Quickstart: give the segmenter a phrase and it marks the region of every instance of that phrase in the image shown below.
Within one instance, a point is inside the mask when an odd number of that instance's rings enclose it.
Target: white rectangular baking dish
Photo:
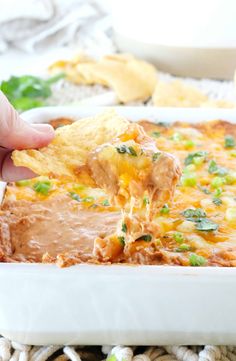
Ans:
[[[127,266],[115,265],[109,266],[79,265],[64,269],[60,269],[53,265],[33,264],[0,264],[0,334],[16,341],[31,344],[82,344],[87,345],[104,344],[151,345],[188,344],[236,344],[236,313],[235,309],[236,289],[236,268],[215,268],[207,267],[201,268],[158,266]],[[176,120],[182,120],[193,122],[219,118],[236,122],[236,110],[150,108],[146,107],[117,107],[117,111],[133,120],[146,119],[170,122]],[[59,107],[57,108],[41,108],[29,111],[22,115],[25,120],[33,122],[46,122],[50,119],[66,116],[76,119],[100,112],[102,108],[74,107]]]

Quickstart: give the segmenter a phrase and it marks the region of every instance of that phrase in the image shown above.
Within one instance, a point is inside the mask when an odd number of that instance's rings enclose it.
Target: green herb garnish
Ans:
[[[69,192],[70,197],[74,200],[75,200],[79,202],[81,202],[81,198],[77,193],[73,192]]]
[[[215,197],[214,199],[213,197],[213,203],[218,206],[220,206],[222,204],[222,200],[219,198]]]
[[[191,209],[186,209],[186,210],[182,212],[183,216],[189,221],[193,221],[193,222],[201,220],[201,219],[206,217],[206,214],[204,210],[200,208],[193,209],[189,208]]]
[[[125,237],[123,236],[118,236],[118,240],[119,240],[122,246],[126,245],[125,244]]]
[[[146,196],[143,198],[143,204],[146,205],[150,204],[149,198]]]
[[[200,231],[213,231],[218,229],[218,224],[206,218],[206,215],[205,211],[199,208],[195,209],[188,209],[186,210],[182,213],[187,220],[190,221],[195,222],[195,228]]]
[[[216,188],[216,189],[220,187],[226,183],[226,182],[225,178],[221,177],[217,177],[219,176],[215,177],[214,177],[211,182],[211,186],[212,188]]]
[[[82,198],[82,202],[87,203],[93,202],[95,199],[95,198],[91,196],[87,196],[89,197]]]
[[[182,175],[181,180],[181,185],[185,187],[194,187],[197,183],[197,178],[196,173],[192,173],[188,172],[190,173],[186,173]]]
[[[177,248],[174,250],[177,252],[183,252],[188,251],[192,248],[187,244],[184,243],[182,244]]]
[[[157,138],[159,138],[161,135],[161,133],[157,131],[155,131],[151,133],[151,136]]]
[[[231,135],[226,135],[224,139],[224,147],[227,148],[231,148],[235,147],[236,143],[235,138]]]
[[[127,233],[127,225],[124,223],[122,223],[122,229],[121,227],[122,232]]]
[[[214,195],[216,197],[220,197],[222,193],[222,189],[221,188],[217,188]]]
[[[154,162],[160,157],[161,153],[162,152],[157,152],[153,154],[152,157],[152,161]]]
[[[30,180],[18,180],[20,181],[16,181],[15,184],[20,187],[23,187],[31,185],[30,184]]]
[[[152,239],[152,235],[148,234],[144,235],[143,235],[137,239],[135,240],[137,241],[144,240],[142,241],[150,242]]]
[[[103,206],[110,206],[110,204],[108,200],[106,198],[102,203]]]
[[[206,218],[204,219],[202,219],[197,222],[195,226],[197,230],[202,231],[214,231],[218,229],[218,224],[217,224],[214,222]]]
[[[194,141],[190,140],[185,140],[183,143],[185,147],[185,148],[190,149],[188,148],[192,148],[196,145]]]
[[[115,355],[113,355],[115,354],[111,355],[105,360],[108,361],[117,361],[117,359]],[[123,361],[123,360],[122,359],[122,361]]]
[[[182,134],[177,132],[173,134],[170,138],[172,140],[176,142],[180,142],[183,138]]]
[[[160,211],[160,214],[165,215],[165,214],[169,214],[170,210],[168,204],[165,204]]]
[[[205,265],[206,261],[207,260],[203,257],[194,253],[192,253],[189,257],[189,261],[191,266],[201,266]]]
[[[206,156],[208,153],[205,151],[197,151],[199,152],[190,153],[185,159],[184,163],[186,166],[190,164],[199,164],[199,162],[203,162],[205,160]]]
[[[211,174],[215,174],[221,176],[227,175],[228,171],[227,169],[223,167],[219,167],[215,161],[213,160],[211,160],[209,164],[208,171]]]
[[[26,75],[18,77],[14,76],[10,77],[7,81],[3,81],[0,85],[0,89],[6,96],[15,108],[21,111],[27,110],[35,107],[39,107],[45,105],[45,100],[52,94],[51,89],[51,84],[54,83],[66,75],[60,74],[46,80],[41,78],[29,75]]]
[[[118,153],[123,154],[127,153],[128,154],[132,156],[137,156],[137,154],[135,150],[132,146],[127,146],[124,144],[117,146],[116,149]]]
[[[40,193],[44,195],[48,195],[48,194],[52,187],[52,185],[50,181],[40,181],[36,182],[33,186],[33,189],[38,193]]]
[[[211,194],[211,193],[208,188],[200,186],[197,187],[205,194],[209,194],[207,195]]]
[[[174,232],[173,235],[174,240],[178,243],[182,243],[184,240],[184,235],[180,232]]]

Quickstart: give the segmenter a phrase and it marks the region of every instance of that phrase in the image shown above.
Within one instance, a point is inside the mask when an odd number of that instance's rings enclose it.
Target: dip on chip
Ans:
[[[89,152],[97,146],[107,142],[111,139],[115,138],[126,130],[129,124],[129,122],[124,118],[118,115],[112,110],[110,110],[100,115],[83,119],[70,125],[58,128],[54,139],[48,146],[39,150],[30,149],[30,150],[14,151],[12,157],[15,165],[28,167],[38,175],[65,176],[72,178],[76,177],[75,172],[76,168],[85,164]]]
[[[168,153],[159,151],[154,140],[146,134],[143,128],[136,124],[132,124],[111,110],[99,116],[80,120],[71,124],[57,129],[55,138],[47,147],[37,150],[28,150],[14,151],[12,157],[15,165],[28,167],[37,174],[55,177],[65,177],[76,180],[90,186],[96,186],[107,191],[113,203],[123,208],[137,206],[142,207],[145,191],[150,199],[149,215],[172,198],[176,184],[180,176],[180,167],[177,159]],[[130,205],[133,198],[133,206]]]

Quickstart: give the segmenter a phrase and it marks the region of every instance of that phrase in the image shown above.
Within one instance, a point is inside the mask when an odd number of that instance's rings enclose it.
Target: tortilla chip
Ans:
[[[100,115],[88,118],[82,119],[72,124],[57,129],[55,137],[51,143],[47,147],[36,150],[32,149],[19,151],[17,150],[13,152],[12,158],[15,165],[27,167],[39,175],[54,176],[67,176],[74,179],[76,178],[76,169],[85,164],[89,152],[97,146],[107,142],[123,133],[127,129],[129,122],[124,118],[116,114],[114,110],[109,110]]]
[[[157,106],[164,107],[198,107],[204,102],[208,101],[208,97],[202,93],[196,88],[189,85],[187,85],[180,81],[176,80],[171,82],[166,83],[162,82],[158,82],[153,95],[153,104]]]
[[[98,84],[112,88],[115,92],[119,101],[125,103],[138,100],[147,100],[153,93],[157,80],[157,76],[155,67],[145,61],[139,60],[128,54],[115,54],[106,56],[99,61],[94,61],[87,58],[79,58],[70,62],[58,62],[51,66],[50,69],[56,69],[60,65],[60,70],[65,72],[70,81],[80,84],[86,84],[90,85],[94,84]]]

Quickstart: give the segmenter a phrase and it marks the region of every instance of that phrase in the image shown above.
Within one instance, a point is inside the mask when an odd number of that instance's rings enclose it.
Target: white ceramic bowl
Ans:
[[[116,40],[118,46],[121,51],[129,52],[153,62],[160,70],[166,71],[177,75],[184,76],[226,79],[232,79],[235,68],[236,60],[236,24],[235,20],[236,16],[236,4],[235,0],[182,0],[175,1],[171,0],[141,0],[137,1],[127,0],[120,0],[118,1],[113,1],[113,22]]]
[[[236,269],[208,267],[196,268],[188,267],[150,266],[130,266],[114,265],[110,266],[90,265],[77,265],[69,268],[61,269],[54,265],[36,264],[8,264],[0,263],[0,334],[18,342],[33,344],[82,344],[86,345],[103,344],[153,345],[184,344],[236,344],[236,314],[235,309],[236,287]],[[192,122],[220,118],[236,122],[236,110],[162,108],[134,107],[118,107],[117,111],[133,120],[144,119],[167,121],[182,120]],[[60,116],[67,116],[76,119],[98,113],[102,108],[59,107],[57,108],[40,108],[26,112],[23,116],[27,121],[38,122],[46,122],[50,119]]]

